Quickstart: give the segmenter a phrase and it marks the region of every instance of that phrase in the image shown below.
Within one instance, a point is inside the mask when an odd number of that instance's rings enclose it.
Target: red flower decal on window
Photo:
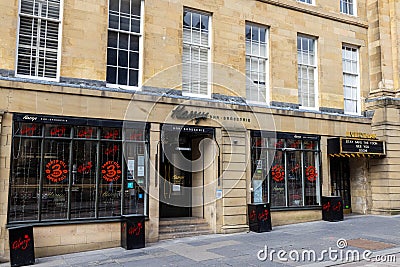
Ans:
[[[276,165],[272,167],[272,179],[277,182],[280,182],[284,180],[284,177],[285,175],[283,166],[279,165]]]
[[[315,182],[317,178],[316,168],[314,166],[310,166],[306,168],[306,174],[307,180],[311,182]]]

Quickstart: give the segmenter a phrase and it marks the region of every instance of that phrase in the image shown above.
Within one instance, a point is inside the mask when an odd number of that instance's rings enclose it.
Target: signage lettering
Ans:
[[[103,179],[108,182],[111,182],[116,181],[121,177],[121,173],[120,166],[117,162],[113,161],[107,161],[106,163],[102,165],[102,169],[101,172],[103,175]]]
[[[119,133],[120,132],[116,129],[112,130],[111,130],[105,133],[107,134],[104,135],[104,139],[114,139],[112,140],[118,139]]]
[[[32,124],[32,126],[31,127],[27,126],[23,127],[21,130],[21,135],[33,136],[35,132],[37,129],[37,128],[36,124]]]
[[[77,135],[79,139],[80,138],[90,138],[92,136],[93,132],[93,128],[89,128],[87,129],[83,129],[79,130]]]
[[[23,118],[23,120],[29,120],[33,122],[37,120],[37,117],[25,115]]]
[[[78,170],[78,173],[86,174],[89,173],[93,165],[92,162],[88,162],[87,164],[83,164],[79,166],[77,172]]]
[[[115,154],[119,149],[117,145],[115,145],[111,147],[106,149],[104,153],[106,154],[104,155],[115,155]]]
[[[55,183],[63,181],[67,176],[68,171],[67,166],[67,164],[61,160],[53,160],[46,164],[46,168],[45,173],[47,174],[46,178]]]
[[[66,131],[66,127],[65,126],[61,126],[59,127],[55,127],[50,130],[50,135],[52,136],[56,136],[60,137],[64,136]]]
[[[204,120],[208,118],[209,114],[209,112],[193,111],[187,111],[185,108],[185,106],[177,106],[173,111],[172,109],[172,113],[171,117],[173,118],[180,119],[189,119],[187,120],[195,119],[197,124],[202,118]]]
[[[372,134],[357,132],[346,132],[346,136],[349,137],[356,138],[373,139],[377,139],[377,138],[376,134]]]
[[[26,250],[28,247],[31,240],[29,236],[29,235],[26,234],[24,237],[24,239],[20,238],[12,243],[12,249],[15,250],[21,249],[22,250]]]
[[[357,153],[378,154],[385,154],[384,146],[384,142],[383,141],[364,139],[359,139],[341,138],[341,152],[348,153]]]

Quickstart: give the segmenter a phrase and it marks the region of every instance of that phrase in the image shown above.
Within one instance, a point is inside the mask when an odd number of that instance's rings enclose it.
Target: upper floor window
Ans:
[[[59,55],[61,30],[62,4],[62,0],[20,0],[18,40],[17,50],[16,75],[27,76],[34,78],[38,78],[54,80],[59,78]]]
[[[267,28],[250,24],[246,24],[246,74],[247,78],[246,85],[246,93],[248,101],[263,102],[263,103],[267,102],[267,93],[268,61]]]
[[[359,78],[358,55],[358,49],[355,47],[344,45],[342,47],[343,75],[343,79],[344,99],[344,109],[345,113],[352,114],[360,114],[360,99]]]
[[[298,66],[298,92],[299,102],[302,107],[313,108],[317,108],[317,102],[318,98],[317,91],[317,81],[316,46],[316,39],[308,37],[299,35],[297,38]]]
[[[209,68],[210,56],[210,17],[208,14],[190,10],[185,10],[183,16],[183,51],[182,64],[183,62],[182,71],[182,89],[184,94],[188,94],[193,96],[208,97],[210,96],[210,72]]]
[[[109,0],[109,16],[108,37],[107,60],[107,83],[124,87],[132,86],[135,87],[139,86],[140,77],[141,53],[141,45],[142,29],[141,31],[142,10],[143,4],[141,0]]]
[[[298,0],[296,1],[301,2],[309,4],[314,4],[314,0]]]
[[[355,5],[356,7],[355,0],[340,0],[340,12],[345,14],[352,15],[356,15],[356,10]]]

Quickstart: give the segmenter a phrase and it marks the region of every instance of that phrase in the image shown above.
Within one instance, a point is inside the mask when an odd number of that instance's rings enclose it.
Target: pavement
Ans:
[[[42,258],[37,258],[35,266],[127,266],[308,266],[312,267],[327,266],[400,266],[400,215],[396,216],[353,215],[345,217],[344,221],[338,222],[332,222],[320,221],[273,227],[272,232],[257,233],[217,234],[168,240],[147,244],[143,249],[126,250],[121,247]],[[11,266],[7,263],[0,266]]]

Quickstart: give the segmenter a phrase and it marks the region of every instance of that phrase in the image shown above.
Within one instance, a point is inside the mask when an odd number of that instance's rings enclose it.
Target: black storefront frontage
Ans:
[[[277,133],[257,131],[251,131],[251,152],[252,174],[252,203],[270,203],[272,209],[297,209],[319,207],[321,199],[321,178],[320,155],[320,136],[315,135],[288,133]]]
[[[148,180],[148,161],[149,129],[147,124],[134,122],[124,123],[122,121],[87,118],[79,118],[30,114],[13,114],[13,132],[12,153],[8,213],[8,225],[28,223],[32,225],[91,221],[119,220],[122,215],[148,215],[148,198],[146,191]]]
[[[204,195],[204,164],[205,154],[210,148],[203,142],[205,138],[214,140],[215,132],[215,128],[184,125],[163,124],[161,128],[161,139],[160,168],[159,172],[162,179],[160,179],[160,202],[159,206],[160,218],[179,217],[193,217],[193,211],[193,194],[197,193],[191,189],[195,182],[198,187],[202,188],[202,194]],[[202,207],[202,215],[204,218],[204,196],[203,198],[203,203],[199,203]],[[195,173],[199,174],[195,177]]]
[[[362,170],[356,168],[357,162],[365,163],[368,167],[370,159],[384,157],[386,154],[386,149],[384,141],[377,140],[375,135],[362,133],[348,133],[347,137],[338,137],[328,139],[328,150],[330,173],[330,191],[332,196],[338,196],[342,198],[343,202],[343,208],[345,213],[351,213],[353,210],[352,199],[356,199],[360,196],[354,196],[354,189],[358,190],[356,183],[357,181],[355,176],[361,174]]]

